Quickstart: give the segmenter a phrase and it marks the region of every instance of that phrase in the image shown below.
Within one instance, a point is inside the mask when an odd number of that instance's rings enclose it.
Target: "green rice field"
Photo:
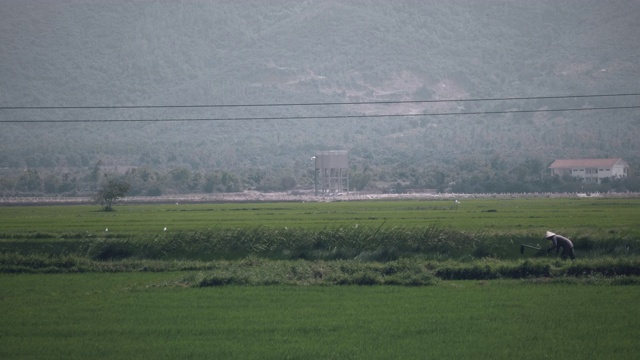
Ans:
[[[468,199],[457,205],[451,201],[373,201],[369,202],[148,205],[116,205],[114,212],[104,212],[97,206],[0,206],[0,343],[0,359],[166,358],[215,359],[417,359],[430,358],[531,359],[550,358],[635,359],[639,351],[640,277],[640,201],[636,199]],[[542,237],[546,229],[572,237],[579,260],[565,262],[543,250],[518,252],[522,243],[547,247]]]
[[[0,207],[0,233],[9,234],[13,232],[70,232],[85,231],[98,234],[108,228],[110,232],[125,233],[149,233],[162,231],[166,226],[168,230],[189,230],[197,228],[245,228],[261,226],[276,228],[296,228],[315,229],[340,226],[378,226],[383,223],[387,226],[417,227],[437,224],[465,231],[477,231],[486,230],[499,233],[510,232],[544,234],[545,229],[553,229],[560,233],[614,232],[640,232],[640,199],[601,199],[589,198],[559,199],[537,199],[469,199],[457,204],[450,200],[371,201],[300,203],[293,202],[273,203],[245,203],[158,205],[115,205],[115,212],[105,212],[97,205],[69,206],[40,206]]]
[[[254,203],[163,205],[122,205],[112,212],[101,211],[99,206],[40,206],[0,208],[0,254],[71,256],[102,260],[231,260],[254,256],[273,259],[296,259],[319,260],[354,259],[374,261],[386,261],[409,257],[415,257],[434,260],[521,259],[520,245],[525,244],[542,248],[550,246],[542,237],[547,229],[571,237],[582,258],[634,256],[640,253],[639,238],[640,201],[636,199],[475,199],[456,204],[451,201],[375,201],[316,203]],[[526,256],[540,257],[547,253],[527,250]]]
[[[528,281],[452,281],[426,287],[371,286],[232,286],[208,288],[196,288],[171,285],[185,273],[121,273],[117,274],[0,275],[0,357],[4,359],[76,359],[99,358],[174,359],[178,358],[201,359],[386,359],[463,358],[486,359],[579,359],[635,359],[640,349],[639,306],[640,286],[620,286],[601,284],[545,284]]]

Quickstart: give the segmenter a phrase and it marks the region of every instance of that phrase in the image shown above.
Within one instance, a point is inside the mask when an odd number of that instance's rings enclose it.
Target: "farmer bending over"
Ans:
[[[574,247],[571,241],[567,238],[549,231],[547,231],[545,238],[551,241],[553,245],[546,251],[548,252],[552,251],[555,247],[557,254],[562,247],[561,259],[566,260],[568,256],[573,260],[575,260],[575,256]]]

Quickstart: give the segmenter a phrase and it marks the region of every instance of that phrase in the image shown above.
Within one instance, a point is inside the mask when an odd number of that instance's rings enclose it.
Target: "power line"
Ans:
[[[509,101],[534,100],[542,100],[580,98],[619,97],[640,96],[640,93],[621,93],[619,94],[602,94],[580,95],[543,96],[525,97],[482,98],[462,99],[424,100],[372,101],[350,102],[321,102],[299,103],[273,103],[251,104],[212,104],[178,105],[137,105],[89,106],[0,106],[0,110],[32,110],[97,109],[144,109],[167,108],[222,108],[245,107],[265,107],[320,106],[361,105],[409,104],[430,103],[472,102]]]
[[[379,118],[390,118],[409,117],[432,116],[488,115],[497,114],[537,113],[544,112],[592,111],[603,110],[640,109],[640,105],[632,106],[597,107],[585,108],[571,108],[549,109],[517,110],[491,111],[458,112],[434,113],[402,114],[381,114],[359,115],[338,115],[316,116],[291,116],[269,117],[239,117],[217,118],[180,118],[158,119],[79,119],[43,120],[0,120],[0,123],[86,123],[109,122],[185,122],[208,121],[254,121],[277,120],[311,120],[344,119]]]

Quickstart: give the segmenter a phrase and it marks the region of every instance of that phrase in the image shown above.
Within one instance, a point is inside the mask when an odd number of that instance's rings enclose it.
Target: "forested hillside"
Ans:
[[[105,175],[126,177],[135,195],[246,190],[288,190],[313,187],[313,155],[316,150],[349,149],[353,188],[433,188],[443,191],[508,191],[573,190],[578,185],[544,176],[546,168],[555,158],[621,157],[631,164],[633,173],[640,171],[640,109],[574,110],[579,109],[640,106],[640,96],[545,98],[568,95],[640,94],[639,2],[631,0],[503,1],[248,1],[194,1],[4,0],[0,6],[0,194],[86,194],[96,190]],[[635,178],[603,188],[640,190]],[[290,104],[278,106],[185,107],[191,105],[251,105]],[[436,102],[453,99],[496,99],[490,101]],[[496,100],[515,97],[529,100]]]

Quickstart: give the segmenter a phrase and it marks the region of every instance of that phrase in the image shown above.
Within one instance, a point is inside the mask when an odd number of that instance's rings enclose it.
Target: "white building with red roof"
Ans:
[[[560,176],[569,175],[586,183],[600,183],[602,179],[609,178],[617,179],[626,177],[628,173],[629,164],[620,158],[612,158],[610,159],[556,159],[549,167],[552,174]]]

